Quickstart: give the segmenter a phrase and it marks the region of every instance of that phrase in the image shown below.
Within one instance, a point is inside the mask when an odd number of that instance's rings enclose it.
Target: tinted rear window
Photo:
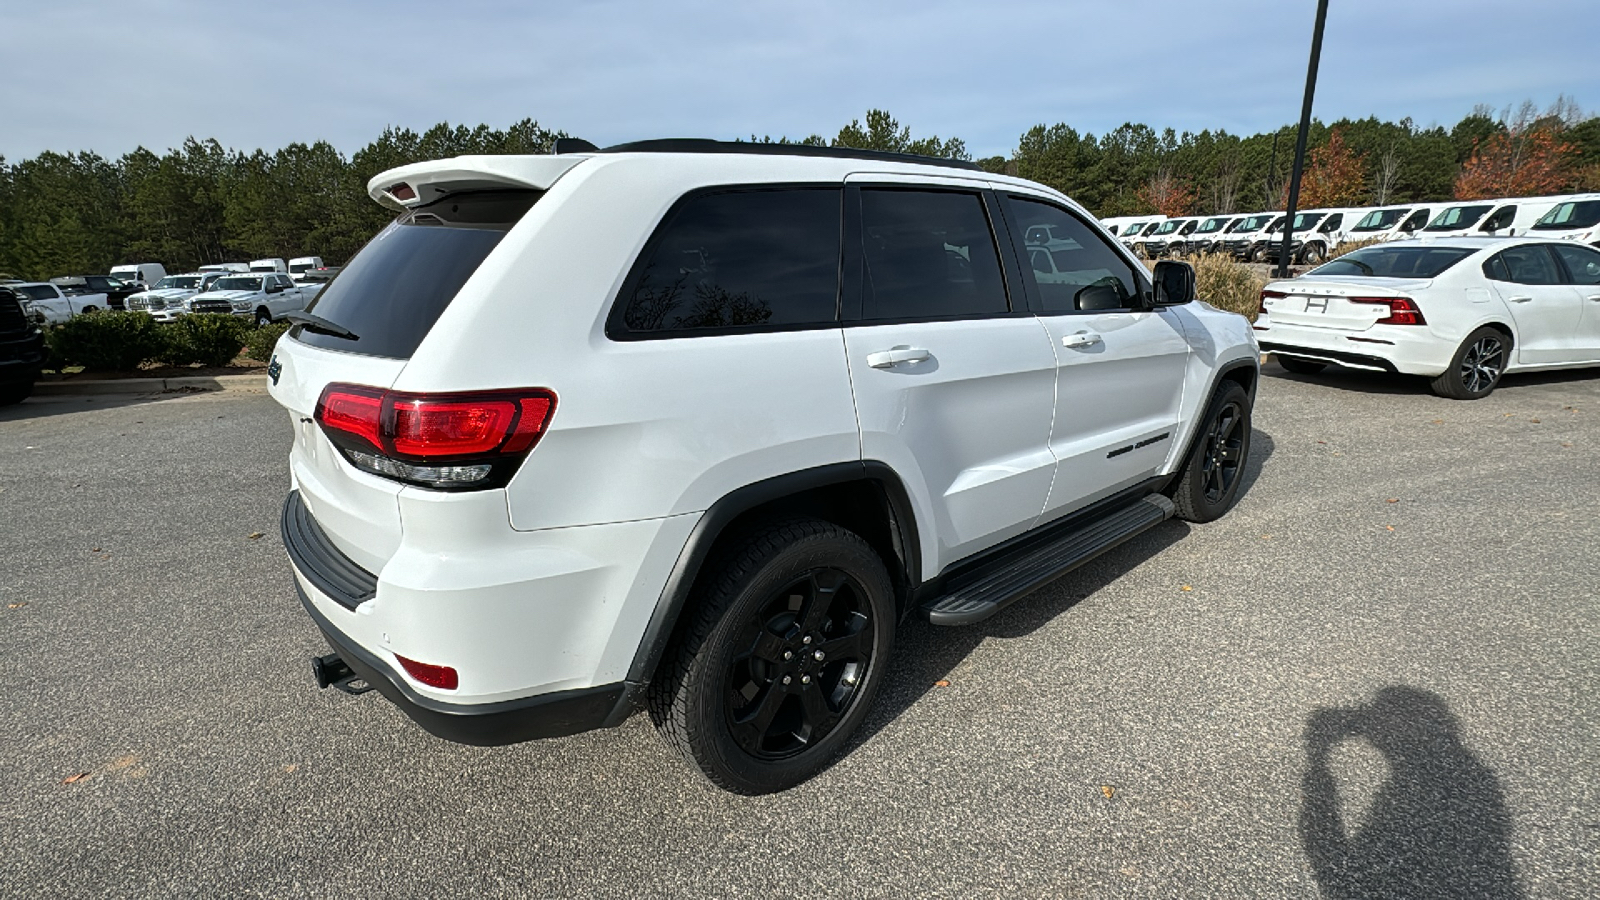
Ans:
[[[543,193],[536,191],[493,191],[451,196],[404,213],[369,242],[306,309],[355,333],[356,339],[341,338],[296,326],[292,332],[299,341],[323,348],[400,359],[409,358],[458,291],[509,230]]]
[[[1314,270],[1306,276],[1352,276],[1426,279],[1436,277],[1456,263],[1478,251],[1470,248],[1434,247],[1405,247],[1381,246],[1358,249],[1338,258]]]

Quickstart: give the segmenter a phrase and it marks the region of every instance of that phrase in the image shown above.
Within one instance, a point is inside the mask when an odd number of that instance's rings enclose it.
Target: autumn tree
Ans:
[[[1302,173],[1298,203],[1299,209],[1358,206],[1366,195],[1365,156],[1357,153],[1345,143],[1343,129],[1336,127],[1330,131],[1327,143],[1309,152],[1308,162]],[[1287,205],[1288,185],[1285,185],[1281,201],[1283,205]]]
[[[1160,214],[1170,217],[1187,215],[1194,209],[1195,195],[1187,179],[1180,177],[1170,167],[1161,167],[1139,191],[1137,196],[1142,204]]]
[[[1456,200],[1468,200],[1500,197],[1535,196],[1557,193],[1568,185],[1571,179],[1567,158],[1570,147],[1549,127],[1525,128],[1521,133],[1507,132],[1494,134],[1476,148],[1471,157],[1463,166],[1455,184],[1454,193]]]

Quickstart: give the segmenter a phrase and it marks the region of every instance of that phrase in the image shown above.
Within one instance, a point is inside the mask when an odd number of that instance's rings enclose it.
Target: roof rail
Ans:
[[[839,147],[822,147],[798,144],[763,143],[689,138],[638,140],[595,150],[585,148],[584,152],[619,153],[719,153],[856,159],[938,166],[981,171],[975,163],[969,161],[912,154]],[[558,144],[556,152],[563,152],[562,146]]]

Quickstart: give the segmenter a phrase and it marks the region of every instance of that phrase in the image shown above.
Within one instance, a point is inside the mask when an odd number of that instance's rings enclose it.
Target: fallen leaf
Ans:
[[[1445,420],[1441,419],[1436,419],[1432,421],[1432,424],[1443,424]]]
[[[1100,788],[1101,793],[1108,799],[1112,798],[1116,790],[1111,785],[1102,785]]]
[[[940,680],[935,682],[935,686],[942,687],[946,687],[950,686],[950,682],[947,680]]]
[[[1137,878],[1139,873],[1137,869],[1131,866],[1125,866],[1120,869],[1121,874],[1131,878]]]
[[[1390,532],[1394,532],[1395,531],[1395,527],[1391,525],[1385,525],[1386,529]]]
[[[292,773],[298,768],[297,764],[288,764],[283,767],[283,771],[286,773]]]
[[[1315,443],[1324,445],[1328,442],[1325,441],[1319,440]]]
[[[1191,592],[1193,589],[1191,585],[1184,584],[1180,588],[1180,590],[1186,592]]]
[[[258,539],[264,536],[264,533],[258,531],[252,533],[248,535],[248,538],[252,540]]]
[[[1530,418],[1530,423],[1538,424],[1541,420],[1538,418]]]
[[[22,601],[20,602],[8,604],[7,608],[13,610],[22,608],[28,605],[28,601]]]
[[[1260,535],[1263,540],[1269,540],[1271,539],[1271,535],[1267,534]]]
[[[1564,448],[1571,448],[1573,445],[1569,442],[1561,442],[1560,446]]]
[[[1393,504],[1399,502],[1399,498],[1389,498],[1384,502]]]
[[[77,774],[69,776],[61,781],[60,784],[72,784],[90,777],[90,772],[81,772]]]
[[[1511,417],[1515,414],[1511,413],[1508,413],[1504,414],[1504,417]]]

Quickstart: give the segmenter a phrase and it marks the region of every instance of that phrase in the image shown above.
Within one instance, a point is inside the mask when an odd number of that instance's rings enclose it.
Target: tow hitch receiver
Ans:
[[[311,663],[314,678],[319,688],[334,687],[348,694],[357,695],[372,690],[372,686],[355,673],[336,653],[325,656],[313,657]]]

